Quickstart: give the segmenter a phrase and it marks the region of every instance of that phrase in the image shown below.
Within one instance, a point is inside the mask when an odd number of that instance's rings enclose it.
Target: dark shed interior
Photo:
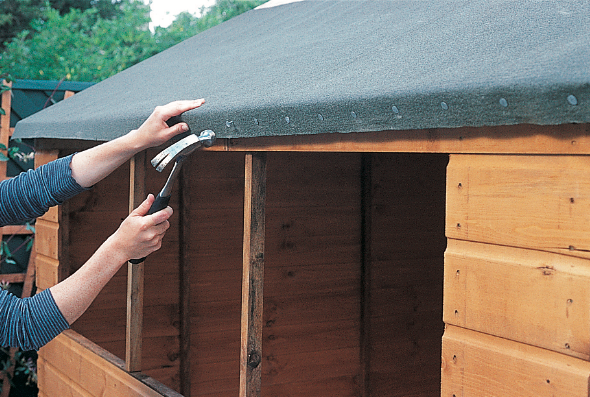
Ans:
[[[442,312],[443,255],[446,245],[444,227],[446,154],[272,153],[268,157],[266,249],[265,262],[262,395],[317,396],[356,396],[367,381],[372,395],[438,395],[440,388],[440,342],[443,331]],[[243,228],[243,153],[202,153],[190,159],[193,172],[187,175],[191,204],[190,209],[191,351],[191,395],[234,395],[238,389],[242,259],[241,244]],[[165,247],[146,262],[143,372],[178,390],[179,376],[177,232],[167,236]],[[107,192],[123,191],[126,178],[124,169],[70,204],[70,233],[85,234],[95,229],[93,240],[70,238],[72,271],[103,239],[95,231],[104,230],[105,237],[125,214],[125,208],[114,210]],[[125,314],[126,270],[122,270],[73,329],[120,357],[125,357]],[[153,190],[161,181],[155,180]]]

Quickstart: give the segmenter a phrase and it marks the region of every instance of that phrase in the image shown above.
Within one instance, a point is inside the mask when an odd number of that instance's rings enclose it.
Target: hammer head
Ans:
[[[215,141],[215,133],[210,130],[203,130],[199,136],[191,134],[172,145],[161,152],[152,159],[151,164],[155,167],[158,172],[160,172],[171,162],[177,159],[181,156],[186,156],[190,154],[202,145],[206,147],[209,147],[213,145]]]

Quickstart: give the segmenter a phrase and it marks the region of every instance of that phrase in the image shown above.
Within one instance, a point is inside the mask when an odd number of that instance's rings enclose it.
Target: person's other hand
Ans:
[[[169,219],[173,212],[172,208],[168,207],[151,215],[147,215],[150,207],[154,201],[154,197],[151,193],[145,201],[141,204],[133,211],[129,215],[121,224],[117,231],[109,238],[111,246],[119,261],[123,262],[133,259],[144,258],[161,247],[163,237],[170,226]]]
[[[175,101],[162,106],[157,106],[150,116],[146,120],[138,129],[131,132],[140,148],[144,149],[160,145],[164,143],[176,135],[188,131],[189,126],[186,123],[182,122],[170,127],[166,122],[171,118],[179,115],[185,112],[199,107],[205,103],[204,99],[195,100]]]

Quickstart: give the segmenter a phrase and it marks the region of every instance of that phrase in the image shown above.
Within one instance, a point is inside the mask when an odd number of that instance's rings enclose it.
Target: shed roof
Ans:
[[[464,0],[368,0],[314,0],[252,10],[185,41],[18,123],[16,137],[110,140],[138,127],[155,106],[172,100],[204,97],[208,101],[202,108],[185,113],[182,117],[194,131],[211,128],[222,138],[396,130],[489,125],[589,123],[590,119],[590,6],[589,0]]]

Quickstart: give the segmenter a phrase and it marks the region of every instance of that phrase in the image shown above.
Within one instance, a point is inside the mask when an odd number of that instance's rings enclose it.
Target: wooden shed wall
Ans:
[[[171,227],[166,237],[166,242],[162,249],[150,256],[146,262],[145,275],[144,314],[142,368],[142,372],[177,390],[179,386],[179,311],[178,240],[178,216],[171,219]],[[128,213],[129,181],[129,166],[122,166],[107,179],[69,201],[69,254],[68,265],[69,273],[73,272],[87,260],[103,241],[113,233]],[[125,348],[127,305],[127,266],[123,266],[99,295],[91,306],[71,328],[116,356],[125,360]],[[152,170],[147,181],[148,192],[157,193],[166,181],[167,173],[158,173]],[[169,204],[177,209],[178,196],[174,195]]]
[[[447,329],[443,338],[442,379],[442,396],[497,396],[501,395],[536,396],[562,395],[574,396],[589,395],[590,351],[588,286],[590,273],[590,179],[590,159],[586,156],[489,156],[452,155],[448,169],[446,234],[449,239],[445,262],[444,317]]]
[[[363,155],[356,153],[270,153],[268,157],[266,249],[265,264],[262,396],[353,396],[364,395],[435,396],[440,390],[440,339],[443,331],[442,302],[443,253],[445,248],[444,219],[446,155],[372,154],[368,196],[362,199]],[[242,259],[244,153],[200,152],[189,159],[190,236],[191,332],[191,396],[234,396],[238,393]],[[179,343],[178,230],[176,216],[163,248],[148,258],[145,271],[143,372],[179,391]],[[127,213],[128,171],[124,166],[111,177],[69,202],[69,268],[74,271],[120,223]],[[73,329],[120,358],[125,356],[126,271],[124,267],[103,291],[86,314],[74,324]],[[159,191],[166,176],[149,172],[148,191]],[[369,236],[370,254],[362,256],[362,235]],[[369,214],[372,222],[363,225],[362,212]],[[371,259],[373,265],[363,269],[363,257]]]

